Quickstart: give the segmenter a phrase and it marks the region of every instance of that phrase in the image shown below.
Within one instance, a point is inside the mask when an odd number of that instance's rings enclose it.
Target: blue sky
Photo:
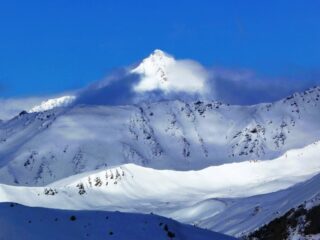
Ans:
[[[249,69],[265,79],[271,78],[284,79],[288,77],[302,81],[312,81],[320,66],[320,1],[217,1],[209,0],[193,1],[165,0],[161,1],[89,0],[67,1],[63,0],[47,1],[30,1],[0,0],[0,92],[2,97],[16,97],[32,95],[45,95],[82,87],[93,81],[101,79],[112,69],[133,63],[143,58],[157,47],[179,58],[191,58],[208,67],[223,67],[233,69]]]

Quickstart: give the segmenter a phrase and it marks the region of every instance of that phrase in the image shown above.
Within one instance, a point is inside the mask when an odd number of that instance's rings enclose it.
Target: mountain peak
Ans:
[[[168,67],[174,65],[176,61],[173,57],[159,49],[156,49],[135,68],[130,71],[133,73],[141,75],[148,79],[148,81],[144,81],[144,84],[138,85],[136,90],[141,91],[147,91],[154,90],[154,88],[158,88],[160,86],[164,87],[167,83],[169,79],[168,78]]]
[[[131,72],[141,74],[147,75],[156,74],[160,72],[164,72],[166,71],[166,67],[175,63],[175,59],[171,56],[163,51],[159,49],[155,49],[148,57],[142,60],[138,67],[134,68]]]
[[[160,49],[156,49],[149,55],[155,55],[164,56],[167,54],[165,52]]]

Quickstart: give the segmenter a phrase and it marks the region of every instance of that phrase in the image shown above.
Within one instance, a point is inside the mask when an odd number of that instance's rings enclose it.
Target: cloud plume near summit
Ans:
[[[186,59],[178,60],[172,56],[160,50],[156,50],[136,65],[114,71],[104,79],[91,85],[79,92],[77,102],[85,104],[106,104],[113,105],[134,104],[144,101],[153,101],[178,99],[183,100],[214,100],[221,101],[226,103],[242,105],[276,101],[289,95],[297,91],[301,91],[313,85],[319,84],[319,78],[314,77],[311,79],[301,76],[297,79],[284,77],[272,78],[268,78],[259,76],[253,71],[245,69],[232,69],[220,67],[205,67],[195,61]]]
[[[157,90],[163,91],[166,94],[183,92],[181,93],[200,94],[202,95],[208,92],[207,82],[208,80],[208,74],[205,68],[195,61],[189,60],[177,60],[168,54],[160,50],[155,50],[149,57],[145,59],[135,68],[130,71],[131,73],[140,75],[140,81],[133,87],[134,91],[140,93]]]
[[[187,59],[176,59],[171,55],[160,50],[156,50],[138,64],[114,70],[103,79],[95,82],[86,87],[72,92],[76,99],[72,104],[107,105],[122,105],[137,104],[143,101],[148,102],[152,102],[164,100],[216,100],[226,103],[242,105],[255,104],[263,102],[272,102],[285,97],[295,92],[302,91],[314,85],[320,85],[320,76],[319,72],[310,72],[302,74],[295,74],[295,78],[282,77],[274,78],[267,78],[259,76],[253,71],[246,69],[240,69],[217,67],[206,67],[195,61]],[[17,99],[0,99],[2,107],[0,110],[0,120],[8,119],[14,116],[23,110],[28,110],[53,96],[42,96]],[[60,97],[66,95],[59,93]]]
[[[93,104],[109,104],[113,105],[122,104],[134,104],[143,101],[154,101],[176,99],[180,99],[205,98],[205,96],[211,95],[211,87],[209,83],[209,75],[206,69],[197,62],[190,60],[176,60],[170,55],[160,50],[156,50],[146,58],[139,64],[135,66],[117,70],[111,73],[108,77],[89,86],[78,94],[78,103]]]

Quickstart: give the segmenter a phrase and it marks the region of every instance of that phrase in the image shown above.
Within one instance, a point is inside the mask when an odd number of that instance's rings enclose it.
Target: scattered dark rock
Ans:
[[[167,235],[169,238],[174,238],[175,236],[175,234],[173,232],[169,231],[168,230]]]
[[[28,114],[28,112],[24,110],[20,112],[19,115],[20,116],[27,114]]]

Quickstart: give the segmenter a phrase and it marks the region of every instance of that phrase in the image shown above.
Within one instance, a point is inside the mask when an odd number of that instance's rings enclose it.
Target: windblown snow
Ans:
[[[47,100],[42,102],[40,105],[32,107],[29,111],[31,113],[36,112],[40,112],[50,110],[57,107],[64,107],[68,106],[74,101],[76,97],[74,96],[62,96],[62,97],[50,99]]]

